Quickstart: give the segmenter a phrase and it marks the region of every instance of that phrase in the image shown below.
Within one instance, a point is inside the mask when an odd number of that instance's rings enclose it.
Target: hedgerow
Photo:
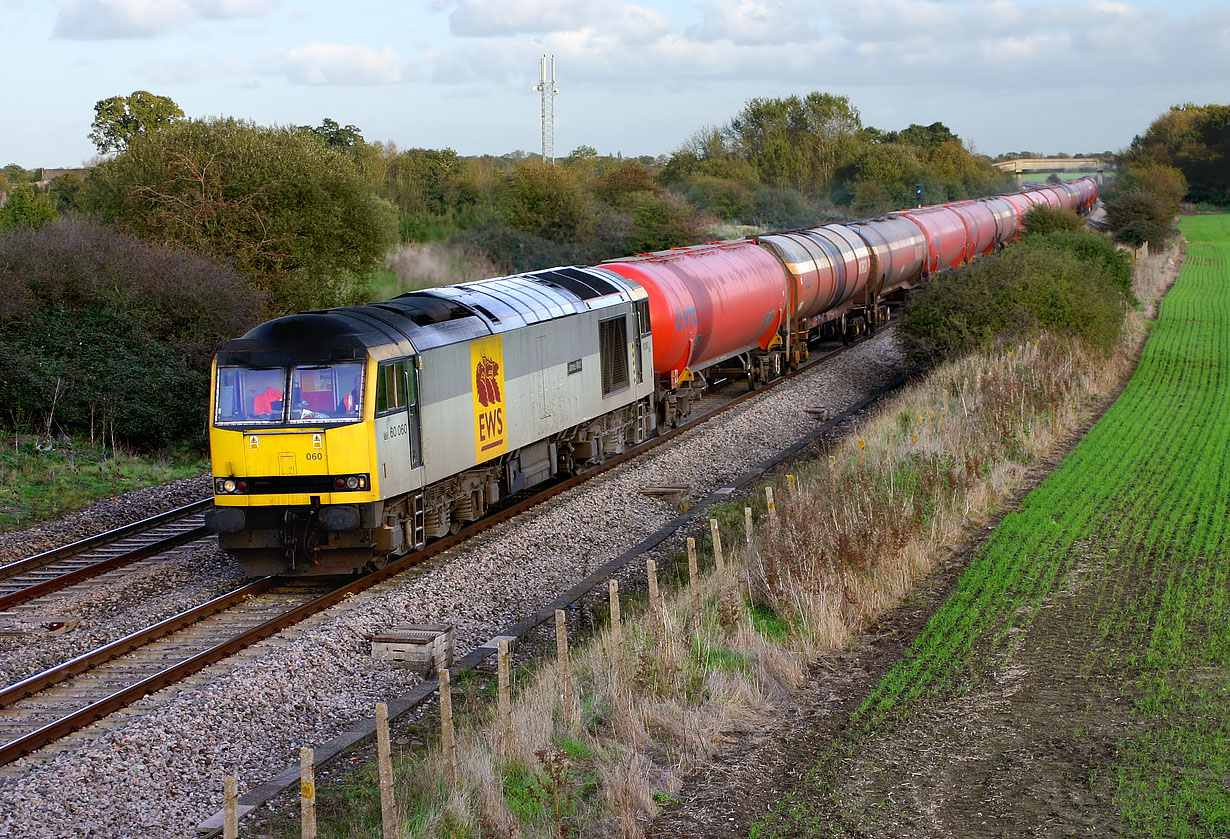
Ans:
[[[89,221],[65,219],[36,230],[21,228],[0,236],[0,287],[7,289],[0,303],[0,423],[9,429],[98,433],[140,448],[159,447],[175,441],[200,438],[203,431],[210,357],[220,343],[242,332],[257,320],[263,301],[233,270],[204,257],[148,245],[130,236]]]
[[[928,364],[971,352],[990,350],[1005,343],[1029,339],[1043,332],[1074,337],[1091,348],[1110,350],[1119,336],[1124,308],[1131,302],[1129,258],[1115,250],[1114,245],[1097,234],[1073,231],[1059,231],[1030,237],[999,254],[983,258],[963,268],[938,275],[905,309],[900,330],[903,346],[911,358]]]

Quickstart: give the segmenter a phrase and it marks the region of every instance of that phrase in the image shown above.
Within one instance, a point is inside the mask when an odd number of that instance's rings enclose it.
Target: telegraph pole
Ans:
[[[559,92],[555,86],[556,76],[554,55],[550,56],[548,68],[548,55],[542,55],[539,62],[540,72],[540,82],[533,88],[541,93],[542,149],[542,156],[544,161],[554,162],[554,98]]]

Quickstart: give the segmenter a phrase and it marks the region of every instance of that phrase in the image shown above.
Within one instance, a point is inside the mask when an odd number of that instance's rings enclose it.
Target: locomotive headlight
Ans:
[[[345,479],[346,488],[352,490],[358,489],[360,485],[360,479],[355,476],[350,476]]]
[[[233,479],[227,479],[220,484],[224,493],[232,493],[236,491],[237,485]]]

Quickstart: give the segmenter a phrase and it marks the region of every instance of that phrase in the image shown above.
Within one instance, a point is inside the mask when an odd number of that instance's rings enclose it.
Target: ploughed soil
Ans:
[[[1012,502],[917,586],[911,596],[841,652],[817,663],[806,683],[768,720],[732,735],[732,742],[708,765],[686,777],[678,800],[665,805],[647,833],[655,837],[745,837],[770,813],[791,806],[805,811],[806,836],[929,837],[1107,836],[1118,833],[1111,801],[1113,771],[1100,773],[1099,768],[1113,766],[1115,746],[1125,735],[1130,704],[1113,672],[1095,672],[1088,667],[1090,628],[1098,623],[1097,610],[1107,608],[1099,586],[1083,586],[1081,580],[1098,578],[1101,552],[1096,545],[1083,547],[1068,580],[1049,599],[970,694],[917,701],[904,723],[858,738],[845,738],[850,717],[908,649],[952,591],[960,575],[994,525],[1052,471],[1093,421],[1070,438],[1063,451],[1034,469]],[[777,822],[766,833],[787,836]]]

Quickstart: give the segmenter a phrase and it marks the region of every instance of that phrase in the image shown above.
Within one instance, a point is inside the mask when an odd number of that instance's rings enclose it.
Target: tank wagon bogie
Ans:
[[[883,217],[639,255],[590,267],[567,267],[410,293],[385,302],[293,315],[263,324],[219,349],[212,372],[210,444],[216,503],[205,523],[251,574],[342,574],[381,564],[477,519],[509,496],[560,475],[583,472],[687,417],[703,391],[718,379],[739,379],[754,389],[807,359],[809,343],[818,339],[850,341],[888,319],[889,306],[935,272],[952,268],[1018,239],[1025,213],[1038,204],[1088,212],[1097,200],[1097,183],[1086,177],[1057,186],[891,213]]]

